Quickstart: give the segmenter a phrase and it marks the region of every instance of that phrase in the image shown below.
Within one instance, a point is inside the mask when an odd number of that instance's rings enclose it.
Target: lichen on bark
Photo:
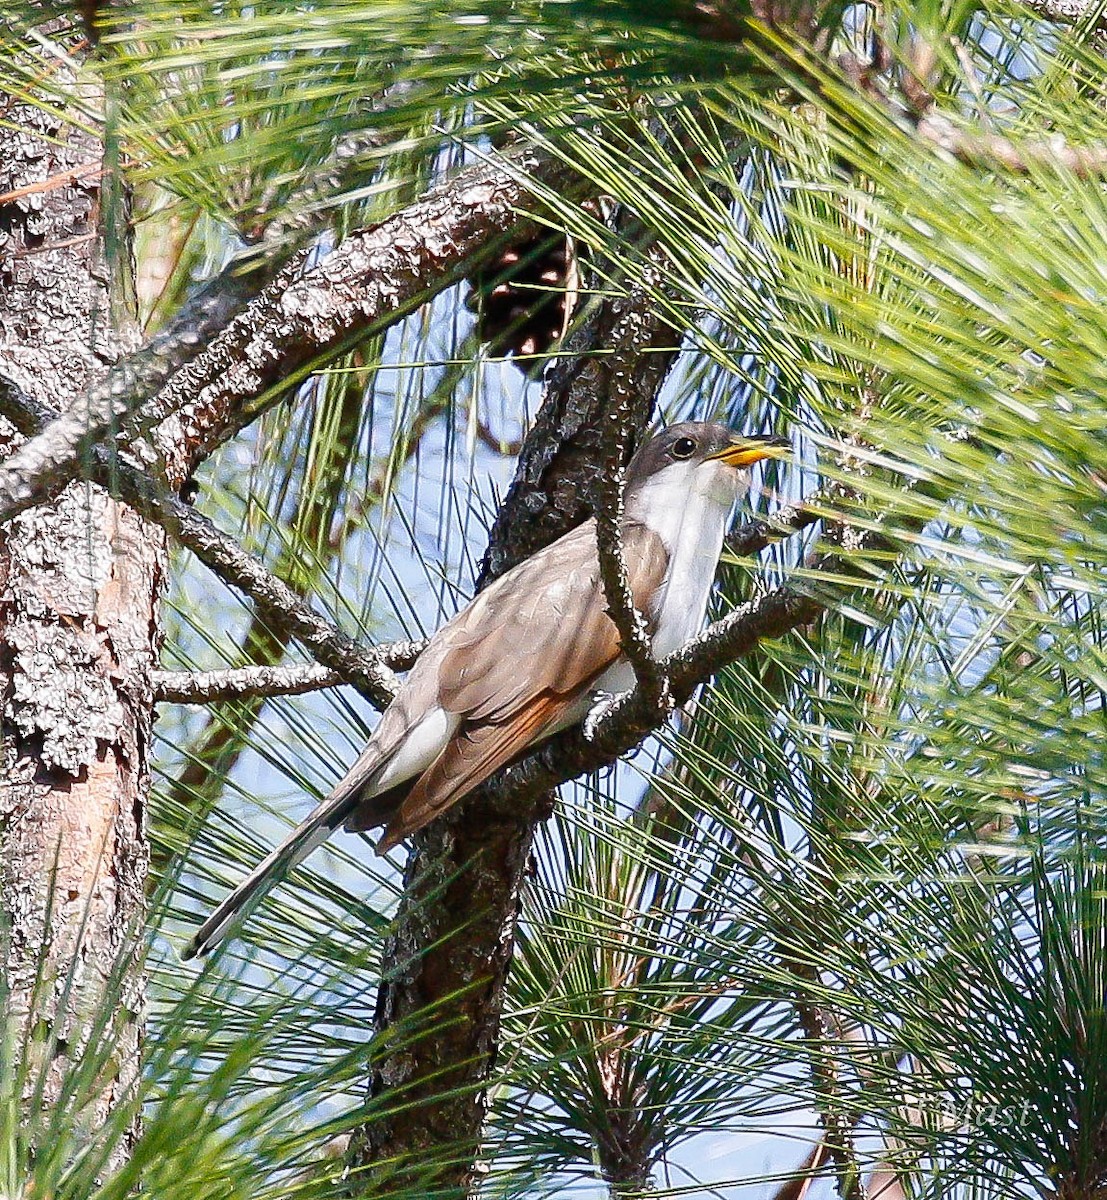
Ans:
[[[157,653],[157,605],[164,575],[164,538],[159,530],[91,484],[73,482],[49,503],[29,509],[0,530],[0,959],[11,1033],[47,1081],[38,1103],[72,1107],[71,1124],[91,1135],[137,1084],[144,1004],[139,948],[147,856],[144,829],[152,707],[146,680]],[[100,256],[99,218],[103,147],[88,130],[70,126],[46,107],[3,97],[7,129],[0,171],[0,193],[7,194],[0,237],[0,372],[40,401],[72,412],[118,357],[134,348],[130,333],[113,327],[109,267]],[[77,1059],[91,1054],[99,1069],[91,1089],[67,1094],[62,1084]],[[12,454],[23,441],[12,426],[0,420],[0,457]],[[62,64],[53,82],[88,94],[88,84]],[[119,1165],[128,1149],[126,1137],[118,1143],[107,1167]]]

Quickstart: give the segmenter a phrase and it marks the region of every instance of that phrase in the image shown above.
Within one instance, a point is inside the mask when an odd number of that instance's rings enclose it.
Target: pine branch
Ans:
[[[1097,29],[1103,29],[1106,14],[1095,0],[1022,0],[1023,7],[1048,20],[1063,24],[1079,24],[1087,20],[1095,14],[1097,18]]]
[[[315,266],[301,273],[302,256],[297,256],[207,345],[161,387],[165,375],[163,355],[156,343],[122,361],[89,395],[0,463],[0,522],[40,501],[51,488],[76,475],[94,447],[142,406],[144,429],[172,416],[182,422],[171,477],[181,483],[212,450],[250,421],[321,357],[337,354],[351,342],[396,321],[470,271],[476,254],[529,224],[521,213],[531,196],[521,177],[566,185],[569,169],[534,152],[519,152],[510,171],[494,163],[481,163],[374,227],[352,234]]]
[[[725,549],[735,557],[747,557],[755,555],[773,543],[787,538],[808,528],[826,516],[821,504],[827,498],[817,491],[800,504],[780,508],[769,516],[744,523],[728,535],[725,542]]]
[[[650,703],[667,718],[673,708],[668,678],[653,655],[651,638],[644,615],[638,608],[630,585],[624,551],[623,528],[625,505],[625,467],[634,436],[634,393],[622,377],[617,375],[613,379],[613,399],[607,418],[606,445],[595,516],[598,560],[608,612],[618,631],[622,651],[633,667],[635,677]],[[634,346],[633,320],[627,319],[616,326],[613,349],[618,356]],[[637,284],[630,311],[637,312],[648,305],[648,289]]]
[[[320,616],[286,584],[204,516],[154,483],[132,464],[109,455],[103,446],[92,449],[92,478],[144,516],[160,524],[222,579],[251,599],[272,628],[298,640],[321,664],[335,671],[381,710],[389,704],[399,685],[391,668],[407,669],[422,650],[422,642],[403,642],[367,649]],[[0,413],[10,418],[23,433],[30,434],[55,416],[47,406],[37,404],[7,379],[0,377]]]
[[[916,130],[919,136],[965,164],[1020,174],[1050,169],[1066,171],[1081,179],[1098,179],[1107,174],[1107,146],[1096,144],[1085,146],[1070,146],[1059,138],[1018,144],[1005,137],[981,131],[972,131],[959,127],[946,117],[937,113],[927,113],[916,123]]]
[[[194,705],[259,698],[267,699],[279,695],[299,695],[344,684],[346,680],[336,671],[318,664],[285,664],[281,665],[257,665],[209,671],[182,671],[160,670],[151,672],[150,681],[155,702]]]

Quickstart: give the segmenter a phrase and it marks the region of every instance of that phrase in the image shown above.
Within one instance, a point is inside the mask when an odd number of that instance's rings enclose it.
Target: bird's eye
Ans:
[[[672,448],[672,454],[674,458],[681,459],[687,459],[693,454],[696,448],[696,443],[692,438],[686,437],[681,437],[674,442]]]

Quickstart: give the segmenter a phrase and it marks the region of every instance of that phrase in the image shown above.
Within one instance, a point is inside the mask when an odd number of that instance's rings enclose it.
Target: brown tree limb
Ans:
[[[1097,29],[1102,30],[1107,16],[1095,0],[1022,0],[1022,6],[1048,20],[1061,24],[1079,24],[1089,19],[1094,14],[1098,13]]]
[[[662,661],[678,705],[685,703],[701,685],[726,666],[754,652],[761,641],[777,639],[816,620],[823,612],[851,595],[858,587],[872,586],[873,574],[864,568],[867,557],[891,557],[900,547],[893,532],[880,527],[864,530],[838,523],[836,539],[847,551],[820,555],[807,564],[807,572],[824,580],[817,585],[785,585],[754,598],[708,626],[699,636]],[[483,788],[490,819],[517,812],[551,789],[582,774],[608,766],[663,724],[639,686],[615,699],[586,736],[580,727],[565,731],[520,762],[498,773]]]
[[[409,668],[422,648],[423,642],[398,642],[386,647],[365,648],[315,612],[296,592],[192,507],[168,493],[131,464],[110,457],[103,447],[93,448],[93,477],[111,486],[113,493],[148,519],[158,522],[226,583],[250,597],[274,629],[287,630],[289,638],[296,638],[319,662],[337,672],[379,708],[387,707],[399,685],[392,670]],[[52,412],[47,406],[32,401],[9,380],[0,376],[0,412],[24,429],[33,430]]]
[[[603,465],[595,513],[597,549],[600,571],[608,612],[618,631],[622,652],[632,665],[635,677],[650,702],[667,718],[673,707],[668,678],[652,653],[652,642],[645,617],[636,605],[628,576],[623,539],[626,476],[625,468],[637,430],[634,426],[634,393],[622,377],[617,375],[612,378],[612,395],[608,413]],[[647,302],[647,287],[636,285],[637,298],[631,311],[637,314]],[[617,327],[615,346],[630,344],[633,335],[626,329]]]
[[[348,681],[336,671],[317,663],[307,664],[294,663],[281,665],[263,664],[209,671],[155,670],[148,676],[155,703],[170,703],[190,705],[219,703],[285,695],[299,695],[344,684]]]
[[[163,388],[164,357],[155,344],[127,358],[33,439],[0,463],[0,523],[37,502],[54,486],[78,472],[80,463],[111,429],[143,405],[146,428],[172,417],[180,423],[172,481],[181,483],[201,460],[263,409],[267,393],[272,403],[285,383],[322,357],[340,352],[351,341],[398,319],[472,270],[474,255],[529,224],[522,212],[532,196],[521,177],[566,185],[571,171],[557,160],[521,150],[508,171],[495,163],[479,163],[381,223],[349,236],[315,266],[301,271],[303,255],[296,256],[198,355],[174,373]]]
[[[496,810],[514,810],[547,791],[579,775],[608,766],[660,726],[661,720],[639,687],[616,698],[586,739],[582,730],[574,729],[558,736],[539,751],[494,777],[485,788]],[[823,610],[826,602],[793,588],[783,587],[741,606],[711,626],[699,637],[663,661],[678,705],[684,702],[717,671],[754,651],[762,640],[778,638],[814,620]]]
[[[1017,143],[1008,138],[980,130],[966,130],[939,113],[929,112],[919,119],[914,128],[922,139],[967,165],[1022,174],[1045,169],[1063,170],[1083,179],[1098,179],[1107,174],[1107,146],[1100,144],[1072,146],[1059,139]]]
[[[735,557],[748,557],[756,554],[775,542],[788,538],[827,517],[822,504],[826,497],[817,491],[799,504],[781,507],[769,516],[745,522],[727,536],[725,543],[725,550]]]

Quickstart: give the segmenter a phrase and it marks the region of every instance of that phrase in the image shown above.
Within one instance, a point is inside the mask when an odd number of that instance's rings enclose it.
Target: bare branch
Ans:
[[[821,493],[815,492],[801,504],[780,508],[770,516],[744,523],[727,537],[724,548],[736,557],[753,556],[775,542],[789,538],[795,533],[804,530],[826,516],[820,509]]]
[[[1004,137],[980,131],[969,131],[959,127],[943,115],[929,112],[917,122],[916,129],[920,136],[963,163],[1022,174],[1037,170],[1052,168],[1068,171],[1082,179],[1101,178],[1107,171],[1107,145],[1069,146],[1061,138],[1017,144]]]
[[[650,704],[666,717],[673,711],[673,703],[667,676],[653,655],[651,639],[645,617],[636,605],[628,576],[624,552],[623,531],[625,500],[625,466],[635,431],[633,425],[634,394],[625,375],[613,377],[611,404],[606,416],[605,451],[595,516],[599,567],[609,614],[618,631],[623,654],[631,662],[637,682],[644,694],[644,703]],[[636,288],[639,293],[636,304],[629,306],[625,319],[616,325],[615,353],[635,342],[639,322],[632,316],[648,305],[646,289]]]
[[[204,704],[261,697],[267,698],[279,695],[298,695],[343,684],[345,680],[335,671],[317,664],[288,664],[284,665],[258,665],[202,672],[159,670],[151,672],[150,680],[155,702],[185,704]]]
[[[245,267],[236,261],[184,306],[171,323],[145,346],[116,365],[64,413],[57,413],[17,451],[0,462],[0,523],[39,501],[78,472],[78,463],[94,459],[93,448],[111,436],[119,417],[137,406],[144,397],[156,391],[172,373],[189,363],[257,289],[267,265],[261,262]]]
[[[299,595],[238,544],[190,506],[166,492],[127,461],[111,457],[103,447],[92,448],[93,478],[141,514],[165,528],[219,577],[252,599],[271,626],[298,640],[320,663],[334,670],[382,710],[390,702],[399,686],[389,662],[402,669],[410,666],[423,648],[420,642],[396,643],[389,647],[387,663],[380,648],[365,648],[315,612]],[[51,410],[32,401],[10,381],[0,378],[0,409],[23,433],[32,433]]]
[[[495,164],[479,164],[373,228],[353,233],[316,266],[300,274],[303,256],[296,256],[201,353],[174,374],[142,412],[146,429],[171,415],[181,419],[183,458],[173,475],[183,481],[198,462],[266,406],[264,401],[245,412],[246,403],[270,391],[272,403],[287,383],[321,356],[338,352],[354,338],[396,320],[464,275],[478,251],[528,223],[519,213],[530,197],[522,175],[564,182],[570,169],[535,153],[520,152],[510,172]],[[53,485],[77,473],[79,463],[113,426],[124,421],[164,379],[163,351],[154,344],[115,367],[100,386],[0,464],[0,522],[39,501]]]
[[[208,671],[156,670],[150,673],[149,680],[155,702],[194,705],[258,698],[267,699],[276,696],[293,696],[345,685],[349,682],[341,673],[317,663],[296,664],[262,664]],[[390,668],[402,670],[412,665],[416,643],[401,642],[376,646],[373,652]]]
[[[608,478],[604,485],[596,515],[598,560],[608,612],[618,631],[623,654],[631,661],[638,683],[658,708],[671,712],[672,706],[666,675],[652,655],[652,644],[645,618],[635,603],[625,561],[623,535],[625,472],[621,459],[627,438],[625,426],[614,436],[611,455],[607,461]]]
[[[296,592],[240,547],[235,540],[217,529],[209,520],[184,503],[152,487],[139,472],[117,472],[120,498],[160,524],[223,580],[252,599],[270,626],[295,638],[318,662],[332,669],[363,693],[380,710],[388,705],[400,686],[380,647],[365,648],[315,612]],[[408,642],[389,647],[388,660],[403,668],[409,667],[424,647],[422,642]]]
[[[1024,7],[1044,18],[1062,24],[1079,24],[1098,12],[1097,28],[1102,29],[1105,17],[1097,0],[1022,0]]]

